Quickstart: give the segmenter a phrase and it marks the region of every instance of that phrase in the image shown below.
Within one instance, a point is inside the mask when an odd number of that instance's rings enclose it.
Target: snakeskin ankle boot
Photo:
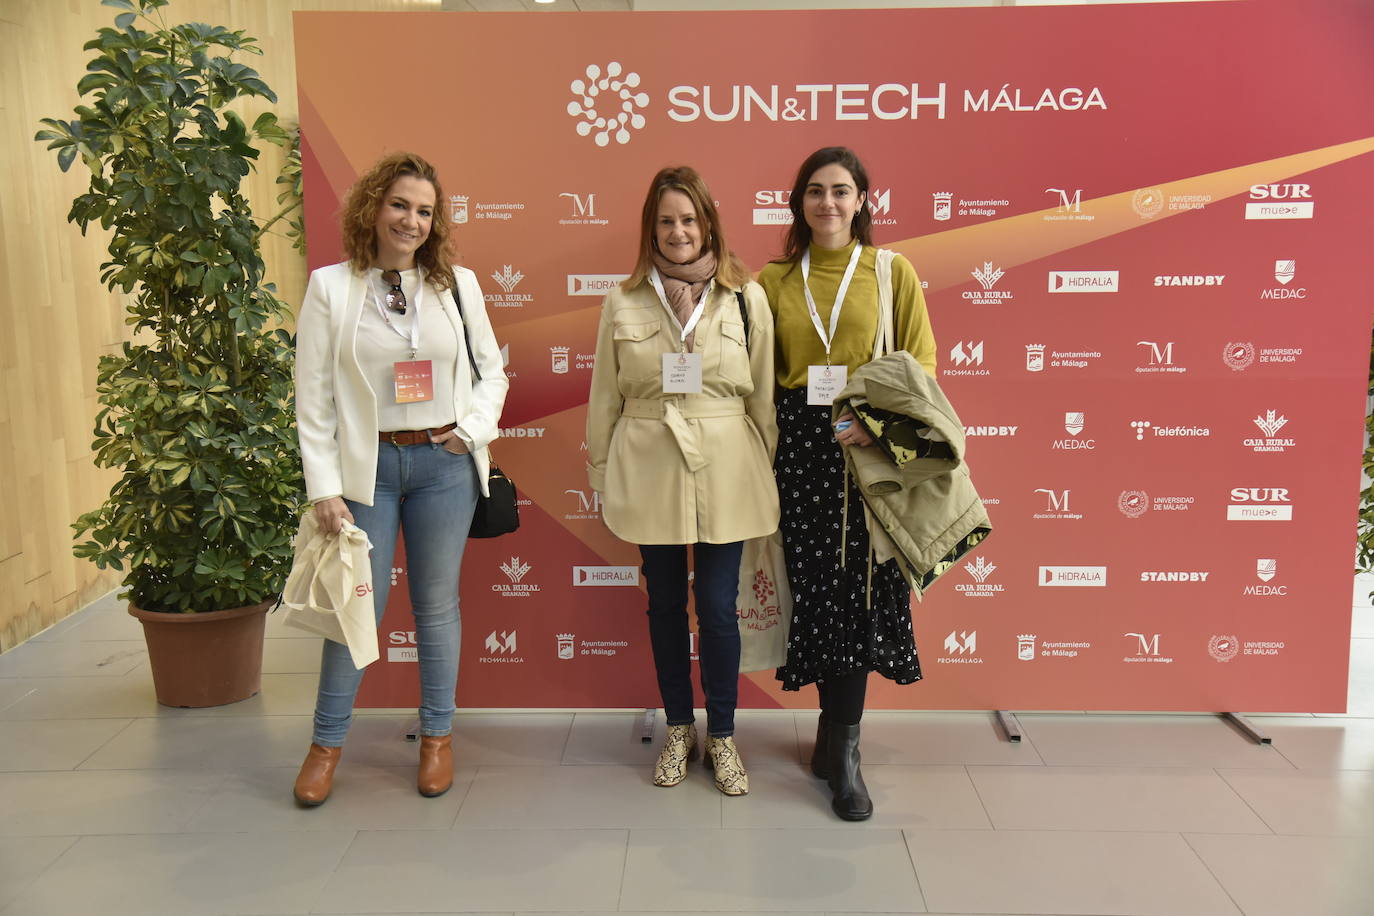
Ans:
[[[659,756],[654,766],[653,777],[654,785],[662,787],[676,786],[684,779],[688,762],[694,757],[698,742],[697,734],[694,724],[668,726],[667,734]]]
[[[731,736],[720,738],[709,736],[706,751],[706,764],[714,770],[714,782],[719,791],[728,796],[741,796],[748,793],[748,776],[737,748]]]

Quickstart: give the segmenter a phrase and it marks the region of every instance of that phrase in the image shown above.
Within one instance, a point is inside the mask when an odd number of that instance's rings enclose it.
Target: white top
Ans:
[[[410,346],[417,310],[415,306],[421,282],[418,268],[402,272],[402,289],[410,306],[404,315],[383,308],[386,319],[378,312],[377,291],[390,288],[380,280],[381,269],[368,270],[368,305],[361,311],[356,340],[356,354],[360,368],[377,397],[378,431],[412,430],[439,427],[455,422],[453,386],[457,359],[460,355],[457,337],[451,322],[441,309],[431,305],[435,300],[431,289],[424,302],[432,307],[419,309],[419,346],[413,360],[431,360],[434,397],[428,401],[400,404],[395,403],[394,363],[412,360]]]
[[[354,271],[347,261],[316,269],[311,273],[297,321],[296,396],[297,427],[308,497],[312,502],[338,495],[371,506],[374,499],[379,448],[377,404],[381,398],[366,378],[359,363],[357,341],[361,316],[372,307],[367,295],[368,277]],[[453,360],[451,415],[457,417],[457,432],[473,456],[478,484],[485,495],[490,461],[486,446],[499,436],[499,420],[509,384],[503,369],[501,350],[486,313],[481,287],[471,269],[452,267],[466,318],[466,333],[451,292],[425,295],[424,310],[444,313],[455,337],[467,340],[480,371],[480,381],[474,378],[465,352]]]

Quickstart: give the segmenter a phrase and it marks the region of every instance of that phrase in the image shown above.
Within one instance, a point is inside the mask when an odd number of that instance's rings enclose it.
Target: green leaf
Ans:
[[[253,215],[242,187],[263,142],[294,142],[272,112],[255,115],[252,130],[224,107],[237,96],[266,94],[259,75],[222,52],[260,53],[252,38],[220,26],[182,25],[139,31],[137,21],[166,6],[166,0],[113,0],[118,28],[101,28],[86,46],[93,56],[85,67],[72,120],[44,119],[36,135],[66,171],[79,156],[91,169],[89,186],[71,202],[68,219],[84,231],[93,223],[108,230],[107,257],[97,270],[103,284],[128,295],[125,323],[138,342],[124,342],[98,360],[95,385],[101,409],[93,425],[93,461],[115,477],[107,502],[75,522],[74,554],[104,568],[125,570],[125,591],[144,607],[169,611],[242,605],[279,591],[289,569],[303,486],[294,432],[290,336],[278,326],[286,307],[262,281],[264,266]],[[299,212],[299,156],[290,156],[276,187],[292,194],[289,212]]]
[[[114,83],[115,79],[107,74],[103,73],[90,73],[83,77],[77,84],[77,90],[78,94],[83,96],[97,89],[108,87]]]
[[[70,137],[72,128],[70,123],[56,119],[48,118],[42,118],[39,122],[50,126],[59,135],[66,137]]]

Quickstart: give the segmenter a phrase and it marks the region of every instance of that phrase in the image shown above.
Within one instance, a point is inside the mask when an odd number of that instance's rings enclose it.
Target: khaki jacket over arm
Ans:
[[[966,462],[964,426],[933,376],[907,351],[896,351],[858,368],[836,399],[831,412],[836,419],[849,406],[862,415],[868,406],[915,420],[924,428],[922,436],[945,447],[938,453],[907,458],[899,467],[882,447],[845,447],[846,464],[854,477],[864,503],[866,523],[877,563],[894,557],[918,596],[989,534],[993,527],[974,485]]]
[[[734,290],[715,285],[695,331],[694,352],[702,354],[702,394],[664,394],[661,384],[661,356],[679,350],[679,326],[647,281],[631,291],[616,288],[603,301],[587,416],[588,474],[591,487],[602,494],[603,516],[613,534],[635,544],[727,543],[771,534],[778,527],[779,505],[771,464],[778,433],[773,402],[773,321],[763,290],[752,281],[743,288],[750,322],[748,347]]]

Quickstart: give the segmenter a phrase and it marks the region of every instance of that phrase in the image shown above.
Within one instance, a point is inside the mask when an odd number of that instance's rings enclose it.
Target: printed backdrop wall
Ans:
[[[926,680],[903,690],[873,678],[872,707],[1341,711],[1346,699],[1351,571],[1371,310],[1368,244],[1374,221],[1374,7],[1352,2],[1243,2],[1054,8],[762,13],[446,14],[298,13],[295,18],[311,267],[340,259],[336,214],[346,187],[381,153],[410,148],[437,162],[463,263],[479,274],[512,381],[496,456],[522,490],[522,528],[513,536],[469,544],[462,580],[463,650],[460,706],[657,706],[635,548],[608,534],[585,476],[584,412],[601,297],[632,268],[643,189],[661,165],[691,163],[709,182],[734,247],[755,270],[779,253],[792,172],[810,150],[835,143],[855,147],[870,168],[875,240],[908,256],[923,280],[939,345],[941,381],[967,428],[971,469],[997,530],[912,609]],[[399,707],[416,703],[415,651],[401,555],[383,631],[383,658],[364,679],[362,705]],[[812,705],[814,695],[782,692],[770,671],[744,677],[742,706]]]

